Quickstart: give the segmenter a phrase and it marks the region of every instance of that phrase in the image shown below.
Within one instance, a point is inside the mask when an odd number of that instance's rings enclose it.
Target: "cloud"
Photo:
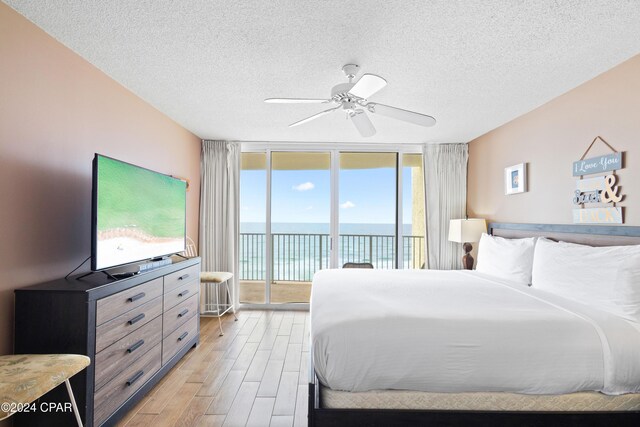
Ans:
[[[313,206],[311,205],[309,206],[308,206],[304,209],[307,210],[312,210],[313,208]]]
[[[306,191],[311,190],[315,188],[315,185],[311,182],[307,182],[303,183],[293,186],[292,189],[298,191]]]
[[[340,208],[344,209],[348,209],[353,208],[356,206],[353,202],[349,201],[343,202],[345,203],[340,204]]]

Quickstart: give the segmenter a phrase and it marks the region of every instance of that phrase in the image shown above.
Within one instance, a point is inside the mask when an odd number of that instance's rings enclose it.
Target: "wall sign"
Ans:
[[[574,206],[573,213],[573,223],[589,224],[623,223],[623,208],[614,206],[625,198],[621,193],[621,188],[617,184],[618,178],[614,171],[623,168],[623,152],[618,152],[598,135],[592,142],[580,160],[573,162],[573,176],[579,176],[573,195],[572,200]],[[584,159],[597,140],[601,141],[612,150],[613,154]],[[607,175],[588,178],[582,178],[583,175],[609,172]]]
[[[577,161],[573,163],[573,176],[581,176],[586,174],[590,174],[610,171],[617,170],[622,168],[622,153],[617,152],[612,154]]]
[[[594,178],[588,178],[576,180],[576,189],[585,192],[597,190],[604,190],[605,176],[599,176]]]
[[[573,209],[573,223],[588,224],[604,224],[606,223],[619,224],[623,223],[622,211],[622,207],[611,207],[607,208]]]

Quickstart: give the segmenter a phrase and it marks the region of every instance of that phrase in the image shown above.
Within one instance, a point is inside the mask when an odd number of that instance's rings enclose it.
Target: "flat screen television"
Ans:
[[[176,178],[105,156],[96,154],[93,161],[92,224],[92,270],[97,271],[132,263],[174,254],[185,250],[186,236],[186,182]]]

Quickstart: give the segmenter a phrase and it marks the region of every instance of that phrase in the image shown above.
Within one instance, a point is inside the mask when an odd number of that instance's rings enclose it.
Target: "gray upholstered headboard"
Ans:
[[[606,246],[629,245],[640,244],[640,227],[636,226],[611,226],[583,225],[537,224],[493,223],[489,223],[488,228],[488,233],[497,236],[508,238],[539,237],[546,237],[555,240],[589,245],[594,246]]]

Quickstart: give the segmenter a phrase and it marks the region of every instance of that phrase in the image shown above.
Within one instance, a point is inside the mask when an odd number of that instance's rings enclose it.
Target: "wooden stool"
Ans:
[[[239,319],[237,319],[233,305],[233,300],[228,281],[233,278],[233,274],[229,272],[201,272],[200,278],[201,282],[205,284],[206,289],[203,293],[205,302],[201,310],[201,316],[217,317],[218,319],[220,331],[220,336],[224,335],[221,324],[221,320],[220,317],[231,310],[236,322]],[[219,285],[224,283],[228,300],[228,304],[220,304],[219,297]],[[215,303],[211,300],[211,293],[215,294]]]
[[[64,382],[67,388],[73,410],[78,426],[82,427],[82,423],[70,384],[69,379],[87,367],[90,363],[89,357],[81,355],[67,354],[22,354],[18,355],[8,355],[0,356],[0,420],[6,419],[15,413],[11,407],[24,406],[33,402],[48,392]]]

